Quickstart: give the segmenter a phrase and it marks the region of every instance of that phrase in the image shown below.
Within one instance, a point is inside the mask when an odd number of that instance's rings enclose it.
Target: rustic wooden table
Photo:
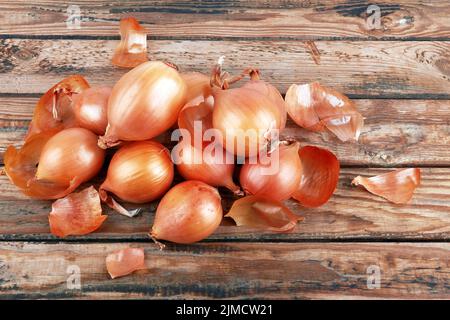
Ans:
[[[163,59],[175,62],[183,69],[207,72],[220,55],[226,55],[226,67],[234,73],[251,64],[260,68],[263,77],[284,92],[290,84],[317,80],[344,92],[354,99],[366,119],[359,143],[341,143],[330,135],[306,132],[289,121],[287,131],[306,143],[327,147],[337,154],[343,168],[337,191],[327,204],[317,209],[307,209],[290,200],[287,205],[306,218],[291,234],[262,234],[248,229],[225,225],[206,241],[193,245],[170,245],[162,252],[146,237],[154,216],[155,204],[148,205],[143,216],[131,219],[112,213],[99,231],[87,236],[60,240],[50,235],[47,218],[52,202],[27,200],[3,175],[0,179],[0,298],[340,298],[450,298],[450,105],[450,5],[449,1],[377,0],[381,15],[381,29],[368,30],[367,1],[321,0],[275,1],[124,1],[6,1],[0,0],[0,163],[7,144],[20,145],[39,95],[68,74],[83,74],[91,84],[112,84],[125,72],[110,65],[110,57],[118,39],[118,23],[121,17],[131,14],[149,29],[149,51],[152,59]],[[378,174],[394,167],[422,167],[423,181],[409,205],[394,205],[349,184],[353,176]],[[106,272],[104,260],[107,253],[129,245],[145,247],[148,270],[111,281]],[[80,29],[71,29],[66,26],[68,4],[78,5],[81,11]],[[320,64],[316,64],[303,43],[313,39],[320,53]],[[69,276],[78,267],[81,273],[81,289],[66,284]],[[225,194],[226,208],[232,200]],[[380,270],[380,286],[375,282]]]

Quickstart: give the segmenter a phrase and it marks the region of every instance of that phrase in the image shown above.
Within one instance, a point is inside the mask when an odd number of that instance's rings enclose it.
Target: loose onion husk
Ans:
[[[242,166],[240,173],[240,182],[242,187],[247,194],[257,195],[273,201],[283,201],[289,199],[298,188],[302,174],[302,165],[298,154],[299,148],[299,143],[295,142],[288,145],[281,143],[274,149],[262,163],[260,156],[255,164],[248,162]]]
[[[183,182],[170,189],[162,199],[158,206],[153,226],[150,234],[155,239],[166,240],[177,243],[191,243],[199,241],[207,237],[215,231],[221,222],[223,215],[221,203],[221,197],[216,189],[202,182],[192,180]]]
[[[121,39],[113,54],[112,60],[112,64],[119,67],[128,68],[133,68],[147,61],[148,61],[147,52],[147,32],[145,28],[141,26],[135,18],[130,17],[121,19],[120,24],[120,31]]]
[[[169,188],[173,180],[174,172],[173,164],[170,157],[169,151],[162,145],[154,141],[140,141],[127,143],[116,152],[112,158],[108,168],[107,177],[100,187],[100,193],[101,199],[118,212],[125,215],[130,216],[136,215],[138,211],[129,212],[117,203],[107,192],[112,193],[121,199],[128,202],[135,203],[143,203],[152,201],[162,196]]]
[[[322,131],[326,128],[335,134],[341,141],[358,140],[364,121],[362,116],[358,111],[354,103],[348,97],[337,91],[321,85],[317,82],[309,84],[299,85],[293,84],[287,91],[285,98],[288,113],[293,120],[300,126],[306,129],[314,131]]]
[[[124,249],[117,250],[112,253],[108,254],[105,261],[106,263],[107,270],[112,279],[124,276],[132,273],[137,270],[146,269],[145,260],[144,249],[140,248],[126,248]]]
[[[107,113],[108,100],[111,93],[111,87],[93,87],[85,90],[73,98],[73,107],[77,126],[85,128],[99,135],[103,135],[105,132],[107,124],[108,124]]]
[[[52,205],[52,210],[49,216],[50,229],[52,234],[59,237],[65,237],[69,235],[86,235],[98,229],[106,219],[107,215],[102,215],[102,211],[99,194],[92,185],[78,193],[72,193],[64,198],[56,200]]]
[[[22,148],[18,150],[10,145],[4,155],[5,171],[12,182],[27,196],[39,199],[57,199],[65,196],[71,192],[83,182],[88,180],[97,173],[103,163],[104,151],[91,142],[96,141],[97,137],[86,129],[78,128],[72,128],[61,131],[55,129],[35,134],[27,140]],[[39,176],[36,174],[40,170]],[[56,176],[54,180],[50,179]]]
[[[302,175],[298,189],[294,193],[292,197],[301,203],[304,207],[317,207],[326,203],[333,194],[338,182],[340,167],[339,161],[333,153],[325,149],[313,146],[304,146],[299,151],[299,156],[301,160],[303,169]]]
[[[236,194],[241,194],[240,187],[233,182],[234,162],[228,164],[227,159],[227,152],[223,150],[222,146],[213,142],[206,144],[204,148],[196,148],[187,140],[183,140],[174,148],[178,148],[177,152],[173,149],[172,154],[176,154],[174,161],[181,176],[187,180],[196,180],[204,182],[212,186],[217,187],[222,186],[227,188]],[[223,154],[218,157],[215,156],[215,152],[219,152]],[[230,157],[234,161],[234,157]]]
[[[303,218],[294,214],[294,213],[280,202],[274,201],[258,196],[246,196],[234,202],[229,212],[225,216],[233,219],[237,226],[242,226],[261,229],[266,231],[281,232],[289,232],[293,230],[298,222],[303,220]]]
[[[391,202],[398,204],[404,204],[410,201],[417,186],[420,186],[421,176],[420,168],[408,168],[406,169],[400,169],[383,174],[366,178],[368,177],[357,176],[351,183],[356,186],[362,185],[369,192],[384,198]]]
[[[186,84],[175,68],[165,63],[157,61],[149,61],[138,66],[124,75],[114,86],[108,104],[108,125],[105,135],[99,139],[99,145],[103,148],[114,146],[123,141],[138,141],[147,140],[157,136],[171,127],[177,120],[179,112],[186,102]]]
[[[72,107],[72,97],[74,97],[78,94],[89,88],[89,85],[83,77],[78,75],[74,75],[66,78],[59,82],[51,88],[41,97],[36,106],[34,111],[33,118],[29,126],[25,141],[27,141],[34,135],[43,132],[52,131],[54,134],[64,129],[76,126],[75,116]]]

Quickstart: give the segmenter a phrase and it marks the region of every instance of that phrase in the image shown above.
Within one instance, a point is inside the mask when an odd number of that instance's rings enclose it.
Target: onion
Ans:
[[[233,181],[234,163],[227,163],[227,152],[218,144],[212,142],[200,150],[191,145],[188,140],[184,140],[176,146],[177,150],[173,149],[172,154],[179,154],[174,161],[177,166],[177,169],[181,176],[187,180],[198,180],[206,183],[212,186],[217,187],[222,186],[227,188],[237,194],[241,194],[240,189]],[[215,152],[219,152],[223,154],[218,157],[215,156]],[[233,157],[229,158],[234,161]]]
[[[206,238],[216,230],[222,219],[222,214],[221,197],[216,189],[202,182],[193,180],[180,183],[167,192],[160,202],[157,209],[154,223],[150,233],[153,238],[179,243],[192,243]]]
[[[120,24],[120,30],[121,40],[115,50],[112,60],[112,64],[121,67],[128,68],[132,68],[144,62],[148,61],[147,52],[147,31],[139,23],[135,18],[130,17],[121,19]]]
[[[180,109],[184,106],[186,97],[186,84],[175,68],[163,62],[151,61],[142,64],[125,74],[114,86],[108,104],[108,126],[105,135],[99,139],[99,145],[104,148],[116,145],[122,141],[139,141],[153,138],[167,130],[176,122]]]
[[[135,203],[143,203],[152,201],[162,196],[169,188],[173,180],[174,171],[169,152],[164,146],[159,143],[152,141],[142,141],[127,143],[117,151],[111,160],[108,170],[106,179],[100,187],[100,196],[108,205],[120,213],[129,216],[134,216],[137,212],[129,213],[122,207],[111,197],[106,192],[110,192],[114,194],[124,201]]]
[[[298,188],[291,197],[297,200],[306,207],[317,207],[326,203],[333,194],[338,182],[340,167],[339,161],[333,153],[327,150],[313,146],[306,146],[299,149],[299,154],[302,164],[303,169],[300,183]]]
[[[90,130],[98,135],[104,135],[108,123],[107,116],[107,110],[108,100],[111,93],[111,88],[107,87],[93,87],[85,90],[74,98],[73,105],[76,121],[79,126]]]
[[[247,194],[257,195],[264,198],[275,201],[283,201],[289,199],[298,188],[302,174],[302,167],[300,159],[298,155],[299,143],[297,142],[288,145],[280,144],[268,157],[263,165],[260,160],[256,164],[246,163],[242,166],[240,173],[240,182],[242,187]]]
[[[189,105],[195,105],[203,101],[212,95],[212,89],[210,83],[210,77],[201,73],[197,72],[189,72],[187,73],[182,73],[181,76],[184,80],[187,86],[186,100]]]
[[[346,96],[341,93],[329,88],[322,86],[319,83],[315,82],[310,84],[300,85],[293,84],[288,90],[285,97],[287,110],[291,118],[300,126],[309,130],[316,131],[322,131],[326,128],[335,134],[341,141],[358,140],[364,121],[362,115],[358,112],[354,103]]]
[[[36,179],[56,183],[63,185],[69,185],[75,178],[78,184],[88,180],[95,176],[99,171],[103,164],[105,152],[97,146],[97,136],[88,130],[83,128],[70,128],[62,131],[50,138],[43,148],[39,158],[39,162],[36,173]]]
[[[50,130],[55,133],[66,128],[74,127],[76,125],[75,118],[72,107],[72,98],[78,94],[89,88],[89,85],[83,77],[78,75],[74,75],[66,78],[61,81],[48,90],[40,99],[35,108],[32,121],[31,121],[25,140],[26,142],[34,135],[42,132],[46,132]]]
[[[274,100],[257,90],[244,87],[228,89],[229,84],[237,81],[242,78],[242,75],[228,80],[227,73],[222,71],[222,65],[223,61],[222,56],[212,72],[211,80],[211,84],[221,89],[214,88],[213,93],[214,102],[213,117],[213,127],[221,133],[221,143],[225,149],[231,153],[240,157],[255,157],[263,150],[267,148],[268,143],[273,132],[281,128],[282,113]]]
[[[410,201],[417,186],[420,185],[421,175],[419,168],[409,168],[405,169],[399,169],[391,172],[367,178],[365,177],[357,176],[352,182],[353,185],[361,185],[371,193],[377,195],[397,204],[404,204]]]

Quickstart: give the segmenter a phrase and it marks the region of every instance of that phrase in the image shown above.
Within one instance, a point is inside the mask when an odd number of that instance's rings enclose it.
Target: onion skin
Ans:
[[[98,135],[104,135],[108,122],[107,115],[108,100],[111,93],[111,88],[107,87],[93,87],[85,90],[74,98],[73,107],[77,124],[79,126],[87,129]]]
[[[27,141],[34,135],[43,132],[52,131],[50,132],[56,133],[66,128],[74,127],[76,124],[74,113],[73,113],[71,97],[74,97],[78,94],[89,88],[88,82],[82,76],[74,75],[66,78],[59,82],[51,88],[41,97],[34,110],[33,118],[28,129],[25,141]]]
[[[179,112],[186,102],[186,84],[177,71],[172,67],[162,62],[156,61],[149,61],[138,66],[127,73],[116,83],[112,90],[108,105],[108,125],[105,136],[100,138],[99,145],[104,148],[116,145],[121,141],[138,141],[147,140],[157,136],[171,127],[177,120]]]
[[[105,153],[102,149],[97,146],[97,136],[88,130],[83,128],[70,128],[62,131],[50,138],[43,148],[40,156],[36,174],[36,179],[66,185],[70,183],[74,177],[83,182],[87,181],[95,176],[100,170],[103,164]]]
[[[134,203],[143,203],[152,201],[162,196],[169,188],[173,180],[174,172],[173,164],[170,157],[169,151],[162,144],[152,141],[140,141],[126,144],[116,152],[111,160],[108,170],[106,179],[100,187],[100,192],[103,200],[103,194],[105,190],[111,192],[123,200]]]
[[[223,215],[221,203],[221,197],[216,189],[202,182],[193,180],[180,183],[167,192],[160,202],[157,209],[154,223],[151,232],[151,236],[157,239],[186,244],[196,242],[206,238],[216,230],[222,219]]]
[[[51,233],[59,237],[65,237],[69,235],[86,235],[98,229],[106,219],[107,215],[102,215],[102,209],[98,192],[91,186],[78,193],[72,193],[65,197],[66,198],[59,199],[52,204],[52,210],[49,216],[49,221]]]
[[[112,279],[124,276],[132,273],[137,270],[145,269],[145,260],[144,249],[140,248],[124,248],[126,249],[121,249],[109,254],[106,258],[106,264],[107,270]]]
[[[302,165],[298,155],[299,143],[298,142],[288,145],[278,145],[278,152],[272,152],[269,157],[275,171],[269,174],[271,164],[261,164],[259,160],[257,164],[247,163],[243,165],[240,172],[240,182],[242,187],[247,194],[257,195],[267,199],[280,202],[289,199],[298,188],[302,174]]]
[[[205,153],[203,157],[202,155],[204,149],[198,151],[200,156],[202,156],[201,163],[195,163],[195,147],[190,144],[190,143],[183,140],[180,144],[180,158],[176,160],[177,169],[181,176],[187,180],[196,180],[204,182],[214,187],[224,186],[236,194],[240,194],[240,189],[233,181],[234,163],[228,164],[226,160],[227,155],[225,150],[223,150],[221,146],[218,146],[223,153],[223,161],[219,161],[213,156],[209,156]]]
[[[303,169],[300,183],[298,189],[292,196],[295,199],[301,203],[304,207],[318,207],[326,203],[335,191],[339,179],[340,165],[338,160],[333,153],[325,149],[312,146],[304,146],[299,151],[299,156],[301,160]]]
[[[212,95],[212,88],[210,82],[210,77],[199,72],[189,72],[187,73],[182,73],[181,76],[185,82],[187,86],[186,100],[189,105],[195,105],[203,101],[207,98]]]
[[[362,186],[371,193],[384,198],[391,202],[398,204],[404,204],[410,201],[417,186],[420,186],[421,176],[420,168],[409,168],[405,169],[399,169],[391,172],[367,178],[358,175],[351,183],[356,186]]]
[[[240,157],[256,157],[267,145],[267,137],[272,131],[281,128],[281,116],[280,111],[276,105],[266,96],[255,90],[244,88],[237,88],[225,90],[214,90],[213,95],[214,99],[213,122],[213,126],[221,132],[222,136],[222,144],[227,151]],[[247,134],[247,130],[251,130],[251,134]]]
[[[321,85],[317,82],[309,84],[301,85],[292,84],[286,93],[285,99],[288,113],[297,125],[309,130],[316,131],[322,131],[326,128],[332,132],[343,142],[351,140],[357,141],[364,123],[363,117],[358,111],[354,103],[345,95],[335,90]]]
[[[147,61],[148,61],[147,52],[147,32],[145,28],[143,28],[135,18],[130,17],[121,19],[120,24],[120,30],[121,40],[115,50],[112,60],[112,64],[119,67],[128,68],[133,68]]]

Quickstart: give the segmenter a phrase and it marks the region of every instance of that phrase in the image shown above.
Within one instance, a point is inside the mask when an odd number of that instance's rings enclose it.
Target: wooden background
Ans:
[[[356,0],[250,1],[227,0],[219,1],[70,1],[81,8],[81,29],[66,29],[68,2],[48,0],[24,1],[0,1],[0,163],[7,144],[20,145],[40,94],[67,75],[77,73],[86,77],[91,84],[112,84],[125,72],[110,65],[111,54],[118,41],[118,25],[121,17],[132,15],[150,30],[149,49],[151,59],[165,59],[177,63],[183,70],[207,71],[220,55],[225,55],[227,70],[238,71],[250,64],[260,68],[263,77],[284,92],[290,84],[317,80],[344,92],[354,99],[367,120],[358,144],[342,143],[332,136],[304,131],[289,121],[287,131],[305,143],[327,147],[337,154],[343,167],[337,191],[328,204],[316,209],[305,209],[292,200],[286,204],[306,219],[290,234],[260,233],[226,223],[206,241],[192,245],[171,245],[161,252],[146,236],[152,222],[156,203],[147,205],[143,216],[131,219],[107,211],[109,217],[97,233],[60,240],[50,235],[47,218],[52,202],[27,200],[3,175],[0,179],[0,298],[318,298],[322,299],[373,298],[450,298],[450,5],[447,1],[376,0],[381,10],[382,26],[381,30],[367,30],[366,21],[369,2]],[[394,168],[411,166],[422,167],[423,181],[409,205],[394,205],[349,184],[354,176],[378,174]],[[145,247],[147,269],[121,279],[109,280],[104,262],[107,253],[125,246]],[[67,267],[78,265],[81,271],[81,290],[67,289]],[[381,289],[369,289],[367,268],[374,265],[381,269]],[[316,65],[304,43],[313,39],[320,53],[320,64]],[[233,197],[224,192],[224,206],[229,209]]]

